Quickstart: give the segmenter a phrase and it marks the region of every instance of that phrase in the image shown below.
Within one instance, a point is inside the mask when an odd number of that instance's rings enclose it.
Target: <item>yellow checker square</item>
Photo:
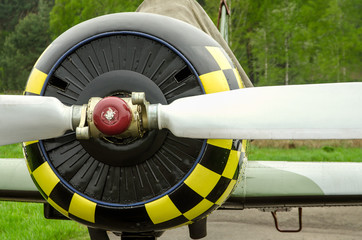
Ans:
[[[145,204],[145,207],[148,214],[150,218],[154,224],[158,224],[173,219],[182,215],[182,214],[177,208],[169,197],[168,195],[165,196],[155,201]]]
[[[215,204],[220,205],[222,205],[231,193],[234,188],[235,184],[236,184],[236,180],[232,180],[229,184],[229,185],[225,191],[222,195],[216,202]]]
[[[206,199],[204,199],[197,205],[193,208],[187,212],[183,214],[187,219],[192,220],[199,216],[205,212],[209,209],[215,204],[211,202]]]
[[[54,173],[51,168],[47,162],[44,162],[43,164],[33,171],[33,176],[40,187],[47,196],[49,196],[51,192],[60,180],[59,179]]]
[[[29,77],[25,91],[28,92],[36,94],[40,94],[46,79],[47,76],[48,75],[35,68],[34,67]]]
[[[216,146],[221,148],[230,149],[232,148],[233,140],[227,139],[208,139],[207,143],[211,145]]]
[[[232,67],[230,63],[225,55],[221,49],[222,48],[216,47],[207,46],[206,49],[208,50],[222,70],[231,69]]]
[[[68,217],[68,212],[61,207],[57,204],[50,198],[47,199],[47,200],[49,204],[62,214],[63,214],[63,215]]]
[[[242,145],[241,152],[247,153],[246,152],[247,147],[248,143],[248,140],[244,140],[242,141]]]
[[[27,156],[26,152],[25,147],[30,145],[33,144],[38,143],[38,141],[30,141],[28,142],[23,142],[22,147],[23,145],[22,151],[23,149],[23,155],[26,156]],[[26,161],[26,165],[28,169],[29,173],[32,173],[31,168],[30,169],[28,161]]]
[[[24,141],[23,146],[28,146],[32,144],[38,143],[40,141],[36,140],[38,141],[33,141],[25,142]]]
[[[75,193],[72,198],[69,208],[69,213],[79,218],[92,223],[95,223],[95,217],[96,203],[93,202]]]
[[[242,82],[242,80],[238,71],[235,67],[233,70],[233,71],[238,83],[239,88],[244,88],[244,86]]]
[[[233,178],[239,162],[240,156],[241,153],[239,151],[231,150],[230,153],[228,161],[226,166],[222,174],[222,176],[226,177],[227,178],[231,179]]]
[[[221,71],[216,71],[204,74],[200,76],[200,79],[204,88],[206,94],[214,93],[218,92],[229,91],[230,89],[229,85],[223,71],[219,70]]]
[[[221,176],[221,175],[218,174],[214,172],[199,164],[198,164],[194,170],[190,175],[185,181],[185,184],[193,190],[200,195],[205,198],[214,188],[218,182]]]

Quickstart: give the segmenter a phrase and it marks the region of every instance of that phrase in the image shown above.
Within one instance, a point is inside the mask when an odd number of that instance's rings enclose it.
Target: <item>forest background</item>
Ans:
[[[362,81],[362,69],[361,65],[362,55],[362,0],[228,0],[228,4],[231,9],[229,44],[255,86],[272,85]],[[1,0],[0,5],[0,92],[18,91],[24,89],[27,79],[32,67],[45,48],[58,36],[69,28],[85,20],[101,15],[117,12],[134,11],[143,0]],[[198,0],[215,23],[217,22],[219,0]]]

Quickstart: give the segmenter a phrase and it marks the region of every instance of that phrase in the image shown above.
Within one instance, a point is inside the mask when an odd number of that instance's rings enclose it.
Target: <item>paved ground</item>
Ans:
[[[271,239],[286,240],[328,240],[353,240],[362,239],[362,207],[341,207],[337,208],[303,208],[303,230],[299,233],[279,233],[274,227],[273,219],[270,213],[265,213],[258,210],[249,210],[235,211],[221,210],[217,211],[210,216],[208,222],[208,236],[203,240],[218,240],[222,239],[233,240],[252,240],[256,239],[267,240]],[[184,240],[189,239],[187,226],[181,228],[167,231],[159,240]],[[279,226],[289,228],[297,227],[297,209],[289,213],[281,213],[278,215],[281,221]]]

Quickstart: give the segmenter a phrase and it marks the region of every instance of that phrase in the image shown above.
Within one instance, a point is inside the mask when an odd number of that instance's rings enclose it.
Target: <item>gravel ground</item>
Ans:
[[[329,208],[303,208],[303,230],[299,233],[280,233],[275,229],[272,214],[253,209],[247,210],[237,210],[233,211],[227,210],[218,210],[209,217],[208,222],[208,234],[205,240],[218,240],[222,239],[233,240],[258,239],[267,240],[271,239],[286,240],[309,240],[307,239],[320,240],[324,239],[333,240],[347,240],[362,239],[362,207],[333,207]],[[277,213],[280,220],[280,228],[298,228],[297,208],[290,212],[284,213]],[[159,240],[180,240],[189,239],[188,230],[187,226],[180,228],[167,231]]]

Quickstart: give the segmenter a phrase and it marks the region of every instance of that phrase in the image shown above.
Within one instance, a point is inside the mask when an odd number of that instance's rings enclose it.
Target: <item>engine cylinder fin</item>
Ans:
[[[75,133],[73,132],[69,132],[64,135],[58,138],[47,140],[47,142],[43,145],[45,145],[48,151],[52,151],[57,149],[76,140]]]
[[[84,74],[82,70],[81,70],[83,66],[79,63],[79,59],[76,54],[73,54],[73,56],[67,58],[62,65],[57,71],[55,75],[66,78],[65,79],[65,80],[74,85],[81,90],[83,90],[86,85],[86,84],[90,82],[89,78]],[[64,75],[67,74],[68,76]]]
[[[174,141],[175,137],[170,135],[162,141],[165,145],[159,148],[154,156],[128,167],[115,166],[98,158],[86,149],[86,154],[84,150],[84,142],[79,143],[71,142],[64,144],[67,139],[44,141],[45,148],[53,165],[60,175],[65,179],[78,191],[96,200],[125,205],[144,201],[157,196],[167,191],[183,178],[183,177],[192,167],[197,158],[203,141],[184,139]],[[56,91],[54,86],[49,83],[46,87],[45,94],[55,96],[68,104],[72,104],[76,101],[82,103],[73,92],[85,91],[94,80],[105,73],[117,70],[131,70],[142,74],[150,79],[160,86],[162,85],[167,102],[177,98],[178,94],[192,93],[194,95],[200,94],[201,89],[197,82],[195,77],[184,62],[173,52],[161,44],[142,36],[122,34],[98,38],[86,43],[69,54],[54,72],[54,76],[61,80],[62,85],[67,85],[72,87],[65,88],[63,92]],[[102,146],[112,144],[104,142]],[[195,145],[200,147],[190,147]],[[117,190],[114,186],[118,186]],[[125,194],[121,194],[124,190]]]
[[[83,154],[82,151],[84,151],[78,141],[74,141],[70,143],[67,143],[69,144],[63,146],[63,150],[64,148],[63,152],[57,151],[50,152],[49,155],[50,157],[54,157],[54,153],[55,155],[59,155],[60,153],[60,156],[55,157],[56,161],[54,161],[52,162],[54,167],[57,168],[70,159],[76,157],[74,158],[79,159],[79,156]],[[64,149],[65,147],[67,150]]]
[[[82,155],[79,155],[81,156],[71,158],[64,162],[58,167],[57,168],[58,172],[63,176],[65,180],[70,181],[74,176],[80,169],[84,164],[90,157],[90,155],[84,150],[82,150]]]

